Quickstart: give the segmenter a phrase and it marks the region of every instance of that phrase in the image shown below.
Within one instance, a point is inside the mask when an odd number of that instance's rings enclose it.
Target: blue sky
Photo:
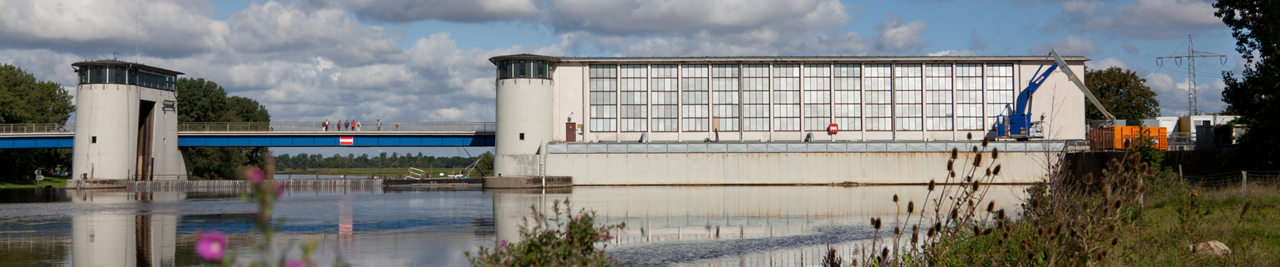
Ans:
[[[436,121],[493,121],[492,56],[519,53],[566,56],[901,55],[1044,55],[1050,50],[1093,58],[1090,68],[1121,67],[1137,72],[1159,96],[1163,115],[1172,116],[1187,113],[1187,63],[1170,61],[1158,66],[1156,57],[1186,52],[1188,34],[1195,36],[1195,49],[1228,55],[1225,62],[1210,58],[1198,61],[1199,110],[1207,113],[1223,110],[1221,71],[1238,72],[1244,68],[1227,27],[1214,15],[1211,0],[1143,0],[1121,1],[1077,0],[927,0],[905,1],[768,0],[731,1],[643,0],[608,1],[604,0],[307,0],[285,1],[228,0],[9,0],[0,2],[0,62],[20,66],[41,79],[57,82],[71,90],[75,82],[69,63],[113,57],[183,71],[186,77],[212,79],[232,94],[257,99],[269,109],[275,121],[365,120]],[[284,149],[276,153],[377,153],[377,149],[322,150]],[[395,149],[401,152],[456,156],[456,149]]]

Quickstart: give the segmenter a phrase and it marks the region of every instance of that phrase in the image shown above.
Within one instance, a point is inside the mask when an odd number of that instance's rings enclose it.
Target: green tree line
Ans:
[[[3,64],[0,68],[0,123],[65,123],[76,109],[67,90],[62,89],[60,85],[54,82],[37,80],[33,75],[13,65]],[[0,180],[28,179],[34,176],[33,171],[38,168],[49,170],[71,168],[71,149],[10,149],[0,151],[0,171]]]
[[[476,157],[462,157],[458,156],[444,157],[425,156],[421,153],[413,154],[400,154],[396,152],[388,153],[383,152],[379,155],[362,154],[358,155],[350,153],[345,156],[337,154],[327,157],[320,154],[312,154],[302,153],[295,155],[284,154],[274,157],[277,170],[293,169],[302,170],[313,168],[405,168],[409,167],[424,168],[461,168],[469,166],[478,159],[483,158],[480,165],[482,169],[487,170],[491,169],[492,156],[490,152],[486,152]]]
[[[177,81],[177,103],[179,123],[202,122],[270,122],[270,115],[266,108],[255,100],[237,96],[228,97],[225,89],[214,82],[198,78],[182,78]],[[266,147],[184,147],[182,152],[188,156],[188,171],[191,179],[235,179],[235,169],[244,166],[266,167],[268,152]]]

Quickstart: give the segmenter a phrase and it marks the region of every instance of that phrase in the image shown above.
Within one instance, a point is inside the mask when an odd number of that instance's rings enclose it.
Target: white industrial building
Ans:
[[[840,148],[800,151],[805,153],[856,152],[849,144],[887,144],[889,153],[897,143],[943,143],[990,137],[1000,115],[1007,114],[1017,95],[1042,66],[1054,63],[1052,58],[1041,56],[921,57],[555,57],[523,54],[490,58],[497,67],[497,151],[496,172],[508,175],[571,175],[579,170],[557,169],[556,152],[571,154],[575,144],[746,144],[740,153],[773,152],[767,145],[802,142],[840,144]],[[1043,120],[1044,140],[1078,140],[1086,138],[1084,94],[1063,75],[1054,74],[1030,100],[1030,114]],[[1064,57],[1074,72],[1084,74],[1084,57]],[[708,153],[684,146],[674,149],[664,146],[661,153]],[[584,180],[575,175],[575,184],[591,184],[592,177]],[[751,145],[764,148],[754,152]],[[653,154],[652,148],[642,153]]]
[[[126,181],[171,180],[186,180],[187,172],[184,158],[178,148],[177,130],[176,77],[180,72],[134,63],[112,60],[97,60],[74,63],[79,79],[76,98],[76,129],[74,139],[72,171],[74,180],[68,180],[68,187],[123,187]]]

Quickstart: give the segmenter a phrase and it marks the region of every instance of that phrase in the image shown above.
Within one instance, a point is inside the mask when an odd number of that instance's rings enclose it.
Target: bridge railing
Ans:
[[[70,132],[74,132],[74,124],[58,123],[17,123],[13,124],[0,124],[0,133],[51,133]]]
[[[493,122],[400,122],[398,126],[395,122],[383,122],[380,127],[376,122],[370,123],[362,122],[358,129],[350,129],[356,127],[338,127],[337,122],[331,122],[326,130],[322,122],[272,122],[268,123],[252,122],[213,122],[209,123],[180,123],[177,131],[327,131],[380,131],[384,132],[395,131],[459,131],[496,132],[497,123]]]

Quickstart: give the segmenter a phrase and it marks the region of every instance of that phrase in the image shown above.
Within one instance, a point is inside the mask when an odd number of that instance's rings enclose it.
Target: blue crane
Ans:
[[[1069,66],[1056,51],[1052,50],[1049,55],[1056,61],[1046,69],[1043,65],[1037,69],[1036,73],[1030,81],[1027,87],[1019,93],[1012,109],[1005,107],[1011,112],[1006,115],[1001,115],[996,127],[996,137],[1002,139],[1014,139],[1024,141],[1033,138],[1044,138],[1040,123],[1043,121],[1032,121],[1031,114],[1029,114],[1031,97],[1059,66],[1063,66],[1061,70],[1084,94],[1090,101],[1108,120],[1108,125],[1113,125],[1116,118],[1106,110],[1080,79],[1070,70]]]

